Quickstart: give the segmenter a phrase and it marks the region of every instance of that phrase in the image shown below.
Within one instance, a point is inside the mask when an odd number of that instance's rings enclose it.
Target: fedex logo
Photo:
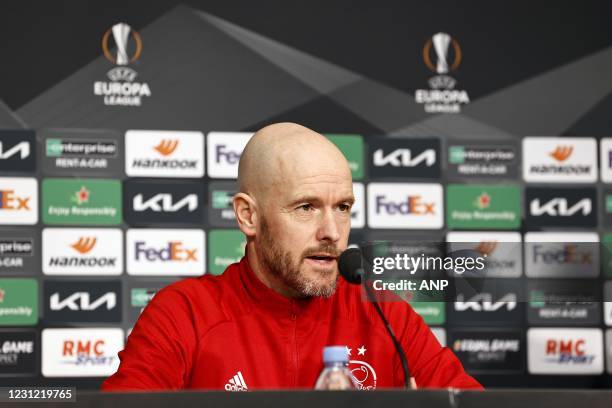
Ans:
[[[168,276],[197,276],[205,273],[205,236],[203,230],[195,229],[129,229],[127,233],[127,272],[131,275]]]
[[[211,178],[237,178],[238,170],[238,164],[243,150],[253,134],[249,132],[210,132],[207,136],[207,155],[208,173]]]
[[[38,220],[38,190],[36,178],[10,178],[0,177],[0,224],[11,224],[15,225],[22,224],[35,224]]]
[[[417,214],[424,215],[428,214],[435,215],[434,202],[424,202],[420,195],[408,196],[406,200],[398,203],[389,201],[385,195],[380,196],[376,196],[376,212],[380,214],[383,210],[389,214]]]
[[[241,156],[241,152],[236,152],[228,149],[226,145],[222,144],[215,147],[215,163],[220,163],[224,161],[225,162],[233,165],[238,163]]]
[[[180,262],[197,261],[196,253],[196,249],[192,248],[186,248],[182,242],[178,241],[170,242],[165,246],[158,249],[146,246],[146,242],[142,241],[137,241],[135,244],[135,254],[137,262],[143,257],[150,261],[160,260],[165,261],[176,261]]]
[[[0,190],[0,209],[7,210],[24,210],[29,211],[30,207],[28,203],[30,201],[30,197],[20,197],[16,195],[14,190]]]
[[[439,184],[419,183],[371,183],[367,186],[368,212],[368,224],[370,228],[433,229],[443,228],[443,211],[442,188]]]

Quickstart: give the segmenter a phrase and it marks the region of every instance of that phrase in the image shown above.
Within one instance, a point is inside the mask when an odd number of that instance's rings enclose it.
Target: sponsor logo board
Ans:
[[[440,151],[440,140],[431,138],[415,139],[389,139],[377,138],[370,142],[370,151],[371,157],[369,175],[372,177],[420,178],[439,179],[441,174]]]
[[[515,229],[519,228],[521,220],[520,204],[521,200],[519,187],[514,185],[471,185],[449,184],[447,188],[447,225],[453,229]]]
[[[601,287],[598,282],[590,280],[537,280],[531,279],[527,282],[528,296],[528,323],[535,325],[561,326],[588,325],[599,325],[601,321],[601,299],[600,295]]]
[[[520,281],[513,279],[459,279],[454,281],[456,293],[454,302],[448,302],[448,321],[457,326],[517,326],[523,323],[525,312],[523,298],[524,289]]]
[[[72,176],[76,172],[83,175],[101,175],[119,178],[123,175],[123,167],[124,157],[122,136],[118,131],[91,129],[43,129],[38,133],[42,140],[42,165],[44,174],[55,175]]]
[[[197,229],[128,229],[126,237],[127,272],[131,275],[174,276],[197,276],[205,273],[205,234],[203,230]]]
[[[597,192],[595,188],[535,188],[527,187],[525,191],[525,223],[531,227],[570,227],[593,228],[597,226],[597,216],[598,212],[597,201]]]
[[[123,267],[123,237],[121,229],[69,228],[45,228],[42,233],[42,264],[43,273],[47,275],[121,275]]]
[[[26,279],[0,278],[0,326],[12,326],[35,325],[38,323],[38,282],[34,279]]]
[[[90,179],[45,179],[42,183],[43,207],[42,211],[43,221],[46,224],[83,225],[116,225],[121,223],[122,217],[121,184],[119,180]]]
[[[43,329],[42,334],[42,374],[46,377],[107,377],[114,373],[119,365],[118,352],[123,349],[124,341],[124,335],[123,330],[116,328],[76,328],[72,329]]]
[[[477,373],[520,373],[524,371],[525,337],[520,331],[508,330],[450,330],[449,335],[449,346],[460,360],[464,368],[470,372]]]
[[[577,138],[561,137],[525,137],[523,141],[523,177],[526,182],[547,183],[588,183],[597,181],[597,145],[595,139],[583,137]]]
[[[527,333],[528,343],[528,369],[530,374],[553,374],[572,375],[603,374],[603,335],[601,329],[589,328],[530,328]]]
[[[364,144],[362,136],[358,135],[325,134],[325,136],[338,147],[348,161],[349,167],[351,170],[353,180],[361,180],[364,176]]]
[[[34,172],[36,169],[36,139],[35,132],[31,130],[0,130],[0,172]]]
[[[135,180],[126,180],[124,184],[124,211],[126,223],[133,225],[168,224],[189,224],[202,225],[203,215],[204,184],[200,182],[155,182]]]
[[[236,179],[238,175],[238,164],[243,150],[253,134],[248,132],[210,132],[207,136],[207,153],[208,175],[212,178],[221,178]]]
[[[122,322],[122,294],[120,281],[44,281],[44,320],[49,323],[105,323]]]
[[[370,183],[367,187],[367,196],[368,226],[372,228],[393,229],[440,229],[444,225],[443,192],[441,184],[414,183]]]
[[[238,230],[211,230],[209,236],[209,273],[216,275],[222,274],[227,267],[233,263],[238,262],[245,254],[246,238],[242,232]]]
[[[447,167],[449,177],[457,179],[477,178],[514,179],[518,176],[518,165],[520,161],[520,148],[518,142],[513,140],[509,140],[497,142],[489,141],[482,144],[478,144],[471,141],[454,141],[448,146]]]
[[[204,137],[201,132],[189,131],[128,130],[125,135],[125,172],[130,177],[139,177],[200,178],[204,176]]]
[[[33,274],[40,266],[40,235],[39,231],[32,228],[22,227],[18,228],[4,229],[0,230],[0,274],[7,274],[9,273],[22,275],[25,274]]]
[[[32,376],[37,374],[39,357],[39,350],[37,334],[34,330],[14,330],[4,329],[0,331],[0,376]]]
[[[0,225],[32,225],[38,223],[38,186],[36,178],[0,177]]]
[[[572,233],[530,232],[525,234],[524,242],[525,272],[527,277],[534,278],[592,278],[599,276],[599,238],[597,234],[588,232]]]
[[[467,271],[460,274],[448,270],[450,276],[473,277],[514,278],[520,277],[522,273],[522,241],[520,233],[516,232],[498,232],[480,231],[478,232],[449,232],[447,235],[447,248],[452,252],[456,251],[463,256],[466,250],[472,251],[471,256],[484,258],[485,268],[483,271]]]

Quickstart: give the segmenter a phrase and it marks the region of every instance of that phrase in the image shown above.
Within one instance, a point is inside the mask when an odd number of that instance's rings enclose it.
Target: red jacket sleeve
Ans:
[[[164,389],[169,390],[183,388],[190,372],[196,343],[196,335],[193,320],[185,317],[193,316],[190,303],[184,294],[171,287],[158,292],[143,312],[128,338],[125,348],[118,354],[121,362],[117,372],[107,379],[102,386],[102,390],[106,391],[123,390],[155,390]]]
[[[467,373],[458,359],[448,347],[442,347],[431,330],[421,317],[413,310],[411,306],[403,302],[393,302],[390,308],[391,316],[396,315],[395,321],[405,321],[405,326],[400,330],[391,324],[398,332],[399,340],[406,354],[411,375],[415,380],[418,388],[446,388],[450,387],[460,389],[483,389],[482,385]],[[401,372],[401,366],[398,362],[399,378],[403,378],[403,372]],[[408,314],[408,319],[402,318],[397,314]]]

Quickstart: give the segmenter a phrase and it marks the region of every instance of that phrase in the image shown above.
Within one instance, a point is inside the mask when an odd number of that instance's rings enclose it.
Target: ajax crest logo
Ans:
[[[376,372],[372,365],[363,360],[357,359],[351,359],[349,362],[349,369],[355,380],[357,385],[357,388],[361,390],[372,390],[376,389],[377,381],[377,377]],[[360,357],[365,359],[365,355],[367,351],[366,346],[362,345],[358,349],[357,347],[355,357],[360,358]],[[353,349],[347,347],[347,352],[350,358],[354,356]]]

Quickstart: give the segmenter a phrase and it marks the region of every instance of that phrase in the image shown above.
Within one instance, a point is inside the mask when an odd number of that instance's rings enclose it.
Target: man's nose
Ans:
[[[340,238],[340,229],[338,224],[338,220],[334,216],[333,211],[323,211],[321,215],[319,227],[317,231],[317,240],[321,241],[325,240],[333,242],[337,242]]]

